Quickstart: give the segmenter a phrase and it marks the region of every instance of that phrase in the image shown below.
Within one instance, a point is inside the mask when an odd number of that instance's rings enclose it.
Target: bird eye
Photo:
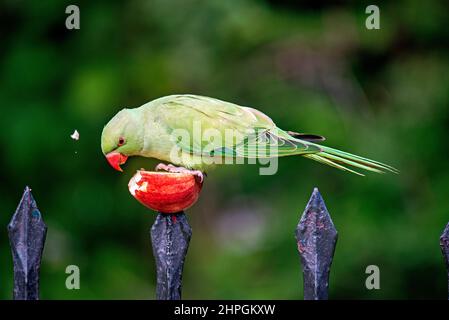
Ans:
[[[122,146],[125,142],[125,141],[124,137],[120,137],[118,141],[118,146]]]

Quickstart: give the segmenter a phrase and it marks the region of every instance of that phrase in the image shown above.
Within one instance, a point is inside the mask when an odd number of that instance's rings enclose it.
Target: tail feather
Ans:
[[[351,169],[337,163],[317,154],[309,154],[303,156],[313,160],[314,160],[323,164],[325,164],[336,168],[341,170],[346,171],[353,173],[357,175],[364,176],[364,174],[363,174]]]
[[[345,166],[345,165],[373,172],[380,173],[390,172],[395,173],[399,173],[399,171],[393,167],[380,162],[365,158],[342,151],[328,147],[319,145],[315,145],[320,147],[322,151],[318,153],[314,154],[307,154],[303,156],[319,162],[335,167],[341,170],[348,171],[363,176],[363,174],[357,171],[351,169]]]

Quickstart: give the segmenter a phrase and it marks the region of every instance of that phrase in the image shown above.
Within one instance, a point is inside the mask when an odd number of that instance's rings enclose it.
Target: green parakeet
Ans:
[[[176,172],[189,171],[201,177],[206,168],[217,163],[230,163],[219,160],[248,158],[257,159],[267,159],[288,156],[299,155],[339,169],[361,175],[356,168],[379,173],[387,171],[398,172],[395,168],[382,163],[318,144],[324,137],[287,131],[277,127],[270,117],[255,109],[207,97],[187,94],[166,96],[147,103],[138,108],[121,110],[107,123],[102,132],[101,143],[102,151],[113,168],[121,171],[120,165],[126,162],[128,156],[140,156],[159,159],[171,163],[167,165],[161,164],[156,168]]]

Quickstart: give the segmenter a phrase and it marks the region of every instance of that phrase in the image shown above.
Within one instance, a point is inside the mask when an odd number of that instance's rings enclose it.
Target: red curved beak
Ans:
[[[118,152],[111,152],[106,155],[107,160],[112,167],[118,171],[123,171],[120,166],[126,162],[128,157]]]

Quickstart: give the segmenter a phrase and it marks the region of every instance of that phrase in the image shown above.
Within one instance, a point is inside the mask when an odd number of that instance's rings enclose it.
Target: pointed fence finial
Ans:
[[[304,290],[304,300],[323,300],[328,299],[328,295],[329,275],[337,239],[337,231],[327,210],[324,202],[317,188],[314,188],[312,195],[298,224],[296,230],[296,235],[298,250],[300,255],[303,268]]]
[[[45,242],[47,228],[37,207],[37,205],[31,193],[31,189],[27,186],[24,191],[22,198],[8,226],[8,233],[13,257],[14,271],[14,283],[13,298],[16,300],[39,300],[39,273],[42,254]]]
[[[159,300],[177,300],[181,299],[182,277],[183,267],[192,234],[192,231],[184,212],[180,212],[172,214],[159,213],[151,229],[151,236],[153,251],[155,259],[157,272],[157,279],[156,298]]]
[[[441,248],[445,261],[448,274],[448,301],[449,299],[449,223],[448,223],[445,228],[440,238],[440,244]]]

